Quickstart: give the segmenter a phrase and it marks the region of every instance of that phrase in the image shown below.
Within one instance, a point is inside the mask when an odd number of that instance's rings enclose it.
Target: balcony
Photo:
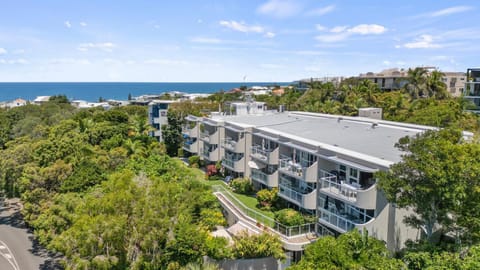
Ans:
[[[200,150],[201,153],[203,158],[208,160],[212,162],[217,162],[219,159],[219,148],[217,148],[210,152],[209,150],[204,148]]]
[[[341,200],[349,202],[356,206],[360,208],[367,209],[376,209],[377,192],[376,185],[372,185],[367,188],[365,188],[359,185],[348,184],[343,181],[338,181],[337,176],[326,171],[320,170],[319,191],[327,195],[335,197]]]
[[[200,132],[200,139],[209,143],[210,144],[218,144],[219,142],[219,132],[218,130],[211,134],[207,131]]]
[[[275,171],[275,172],[271,174],[267,174],[261,171],[256,169],[252,169],[251,172],[251,179],[258,182],[263,184],[269,187],[278,187],[278,171]]]
[[[374,223],[375,219],[372,217],[364,215],[362,219],[349,214],[339,214],[320,207],[316,210],[319,216],[319,223],[335,228],[338,232],[344,233],[349,231],[355,228],[360,229],[364,228],[370,224]]]
[[[191,127],[187,125],[186,125],[182,127],[182,134],[184,134],[191,138],[197,138],[199,134],[197,126]]]
[[[185,141],[183,147],[183,149],[191,153],[197,153],[198,151],[198,141],[193,142],[189,141]]]
[[[327,210],[320,208],[318,209],[319,217],[319,222],[330,227],[334,226],[334,229],[342,233],[344,233],[352,230],[355,228],[356,224],[346,218],[339,215],[333,213]]]
[[[236,153],[244,153],[245,145],[245,137],[244,137],[237,141],[236,141],[230,138],[224,139],[221,142],[221,146],[224,147],[224,148]]]
[[[296,178],[304,180],[306,182],[312,183],[316,183],[318,176],[318,162],[313,163],[308,167],[303,167],[301,163],[296,163],[290,158],[282,157],[279,162],[279,170],[286,174]]]
[[[272,150],[268,149],[269,150],[265,149],[260,145],[256,145],[251,147],[251,152],[250,156],[258,160],[271,165],[277,165],[278,163],[279,149],[278,147]]]
[[[243,172],[245,171],[245,167],[244,165],[245,157],[244,157],[239,160],[236,160],[224,158],[222,161],[222,166],[223,166],[233,171],[238,172]]]
[[[311,192],[306,194],[302,193],[299,192],[283,184],[279,184],[279,191],[278,195],[283,198],[305,209],[310,209],[312,210],[316,208],[316,196],[317,194],[315,189]]]

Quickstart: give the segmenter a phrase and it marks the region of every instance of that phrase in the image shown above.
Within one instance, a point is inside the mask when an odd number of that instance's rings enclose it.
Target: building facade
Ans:
[[[464,98],[472,102],[473,107],[468,109],[470,109],[476,112],[480,112],[480,68],[471,68],[467,70],[467,78],[465,83],[464,94]]]
[[[187,117],[187,123],[183,130],[185,141],[190,141],[184,147],[185,152],[202,157],[208,164],[220,161],[225,172],[232,177],[248,177],[257,189],[277,187],[279,191],[278,196],[287,202],[288,206],[317,216],[316,231],[318,235],[337,235],[354,229],[367,230],[369,234],[385,241],[389,250],[399,250],[406,240],[420,238],[420,232],[405,225],[402,219],[408,214],[405,209],[396,208],[388,202],[382,192],[377,189],[374,173],[383,170],[388,170],[391,165],[401,160],[401,152],[393,146],[403,136],[411,136],[433,128],[424,126],[392,122],[363,117],[351,117],[301,112],[265,112],[261,114],[222,115],[218,114],[209,118]]]
[[[379,88],[386,91],[397,90],[401,89],[407,82],[406,78],[408,77],[408,69],[390,68],[392,69],[386,69],[378,73],[370,72],[360,74],[357,78],[363,79],[367,79],[377,84]],[[466,76],[464,72],[441,72],[444,74],[442,78],[442,82],[444,82],[450,95],[457,97],[462,95],[464,91],[465,85]],[[421,67],[429,71],[436,70],[436,68],[432,67]]]
[[[162,134],[162,126],[168,124],[167,114],[168,110],[170,104],[175,101],[169,100],[153,100],[148,103],[148,118],[149,124],[155,129],[150,134],[150,136],[154,137],[160,141],[163,141]]]

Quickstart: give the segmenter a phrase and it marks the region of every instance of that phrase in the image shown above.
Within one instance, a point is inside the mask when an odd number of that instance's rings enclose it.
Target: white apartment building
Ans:
[[[200,155],[208,163],[222,161],[222,165],[226,172],[234,177],[249,177],[257,188],[279,188],[278,196],[294,207],[317,216],[316,233],[320,235],[345,233],[355,228],[368,231],[370,235],[385,241],[389,250],[399,250],[407,239],[417,239],[420,235],[419,231],[405,225],[402,220],[407,214],[406,210],[394,207],[377,188],[374,172],[388,170],[389,166],[401,160],[401,152],[393,146],[401,137],[414,135],[434,127],[422,126],[361,117],[352,117],[302,112],[264,112],[263,114],[217,115],[207,118],[189,116],[183,131],[186,143],[184,150],[196,155]]]

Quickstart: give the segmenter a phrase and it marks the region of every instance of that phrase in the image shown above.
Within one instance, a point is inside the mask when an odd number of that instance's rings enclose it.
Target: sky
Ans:
[[[332,76],[352,76],[371,71],[376,72],[393,67],[406,68],[418,66],[434,66],[443,71],[465,71],[468,67],[479,67],[480,51],[480,29],[476,20],[480,13],[480,1],[454,0],[406,0],[396,1],[374,0],[224,0],[220,1],[198,0],[194,1],[120,0],[16,0],[0,2],[0,82],[243,82],[288,82],[304,78]]]

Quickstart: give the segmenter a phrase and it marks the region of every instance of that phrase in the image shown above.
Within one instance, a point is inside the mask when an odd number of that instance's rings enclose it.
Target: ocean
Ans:
[[[8,101],[20,98],[27,100],[33,100],[37,96],[47,96],[63,94],[72,100],[76,99],[89,101],[93,102],[98,101],[100,97],[107,99],[127,100],[129,93],[134,97],[146,94],[159,94],[172,91],[178,91],[188,93],[213,93],[222,90],[226,91],[244,85],[248,87],[255,86],[282,85],[292,84],[288,82],[281,82],[275,83],[269,82],[249,82],[245,83],[239,82],[216,82],[194,83],[114,83],[107,82],[101,83],[80,83],[76,82],[60,83],[38,83],[0,83],[0,101]]]

